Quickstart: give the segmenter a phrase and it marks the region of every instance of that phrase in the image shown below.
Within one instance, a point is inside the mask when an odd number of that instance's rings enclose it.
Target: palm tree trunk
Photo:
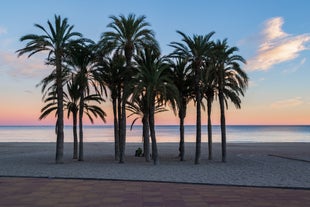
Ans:
[[[184,161],[185,150],[184,143],[184,119],[182,116],[180,119],[180,142],[179,146],[180,156],[179,154],[180,158],[180,161]]]
[[[199,164],[200,163],[201,147],[201,95],[199,83],[200,77],[198,73],[199,69],[199,67],[197,67],[195,71],[195,84],[196,102],[196,147],[195,160],[195,164]]]
[[[180,139],[179,148],[180,156],[179,154],[180,160],[180,161],[184,161],[185,151],[184,130],[184,122],[186,111],[186,100],[182,100],[181,106],[179,110],[180,127],[179,129],[180,133]]]
[[[119,128],[120,134],[120,161],[118,162],[123,163],[124,163],[125,152],[125,148],[126,130],[126,111],[125,107],[126,105],[126,101],[124,97],[124,94],[122,94],[121,108],[120,113],[121,111],[120,117],[121,117],[119,121],[120,123],[120,130]]]
[[[60,55],[56,53],[56,70],[57,94],[57,110],[58,114],[57,121],[57,131],[56,150],[56,163],[59,164],[63,163],[64,140],[64,122],[63,103],[63,95],[62,78],[62,74],[61,57]]]
[[[83,120],[84,104],[84,96],[82,91],[80,99],[79,117],[79,137],[80,141],[79,146],[79,157],[78,161],[83,161],[84,159],[83,142]]]
[[[119,143],[118,149],[119,147],[119,161],[121,164],[122,159],[121,161],[122,154],[121,147],[122,140],[121,133],[122,125],[121,118],[122,120],[121,111],[121,98],[122,100],[121,94],[121,90],[119,86],[118,99],[118,105],[117,103],[118,110],[117,108],[118,112],[118,130],[119,138],[118,145]]]
[[[146,162],[149,162],[150,160],[150,148],[149,131],[149,119],[148,121],[149,116],[148,113],[146,114],[144,114],[142,119],[143,127],[143,139],[144,147],[143,152],[144,150],[144,155]]]
[[[208,117],[208,159],[211,160],[212,160],[212,127],[211,118],[212,104],[211,97],[208,97],[207,100],[207,109],[208,113],[207,111]]]
[[[221,133],[222,157],[222,162],[226,162],[226,126],[225,115],[224,96],[223,90],[224,86],[224,67],[225,66],[221,65],[218,71],[219,75],[219,94],[220,112],[221,131]]]
[[[78,143],[77,128],[77,112],[75,112],[77,111],[73,112],[73,135],[74,139],[73,150],[73,159],[77,159],[78,157]]]
[[[221,115],[220,119],[221,125],[221,133],[222,149],[222,162],[226,162],[226,127],[225,114],[224,99],[223,92],[220,91],[219,94],[220,110]]]
[[[149,119],[150,131],[152,143],[152,158],[155,166],[159,164],[158,152],[156,139],[155,128],[155,117],[154,119],[155,108],[154,104],[151,104],[149,116]],[[152,103],[155,101],[151,102]]]
[[[115,160],[119,160],[120,153],[119,150],[119,128],[117,116],[117,107],[116,103],[117,101],[115,97],[112,98],[113,109],[114,125],[114,132],[115,148]]]

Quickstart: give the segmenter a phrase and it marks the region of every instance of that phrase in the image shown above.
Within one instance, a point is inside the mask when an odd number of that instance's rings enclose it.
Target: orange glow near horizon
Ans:
[[[232,107],[226,112],[226,124],[229,125],[309,125],[309,119],[310,115],[308,111],[305,114],[305,109],[301,108],[289,111],[285,111],[284,109],[264,109],[252,108],[249,106],[244,106],[242,110],[237,110]],[[24,108],[25,107],[11,108],[7,106],[5,107],[1,107],[0,111],[1,115],[0,120],[0,125],[54,125],[56,120],[53,114],[44,119],[40,121],[38,118],[40,113],[40,107],[34,109],[30,107]],[[179,119],[170,109],[169,111],[155,115],[155,121],[156,125],[179,125]],[[192,104],[189,104],[187,111],[187,115],[185,119],[185,125],[196,125],[196,110]],[[104,123],[99,119],[95,120],[95,125],[113,125],[113,115],[112,110],[106,110],[110,108],[105,105],[104,109],[107,114],[106,121],[108,122]],[[214,105],[212,113],[212,125],[220,125],[220,116],[218,106]],[[207,117],[206,112],[202,110],[202,123],[203,125],[207,124]],[[72,120],[68,120],[66,112],[65,113],[65,125],[72,125]],[[84,125],[92,125],[86,116],[84,120]],[[129,126],[134,118],[127,118],[127,123]],[[141,120],[137,120],[136,124],[141,126]]]

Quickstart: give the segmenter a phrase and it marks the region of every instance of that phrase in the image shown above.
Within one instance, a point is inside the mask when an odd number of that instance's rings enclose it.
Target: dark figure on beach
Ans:
[[[143,153],[141,148],[139,147],[135,152],[135,156],[137,157],[141,157]]]

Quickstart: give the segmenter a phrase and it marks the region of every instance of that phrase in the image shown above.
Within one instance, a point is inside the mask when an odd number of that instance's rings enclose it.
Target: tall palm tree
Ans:
[[[105,113],[98,107],[92,106],[91,108],[87,108],[86,102],[95,100],[99,103],[104,100],[100,97],[100,93],[101,95],[105,89],[101,83],[101,76],[97,71],[95,67],[95,55],[93,51],[95,45],[89,44],[90,45],[80,44],[76,44],[71,47],[66,60],[67,64],[72,67],[75,72],[74,80],[78,86],[79,96],[79,141],[79,156],[78,161],[84,161],[83,140],[83,121],[84,107],[87,111],[89,110],[96,116],[98,115],[104,120]],[[91,90],[95,90],[95,94],[91,94]],[[90,115],[89,118],[92,120]]]
[[[193,77],[192,73],[191,68],[186,59],[176,58],[175,62],[171,62],[171,67],[173,75],[174,82],[176,86],[178,89],[179,95],[178,100],[179,98],[178,105],[178,116],[180,120],[180,138],[179,149],[180,153],[179,156],[181,161],[184,161],[185,152],[184,141],[184,121],[186,116],[187,106],[188,102],[193,99]]]
[[[178,57],[189,60],[191,64],[192,69],[194,73],[195,96],[196,102],[196,145],[195,160],[195,164],[200,164],[201,146],[201,102],[202,98],[201,91],[202,82],[201,77],[201,69],[205,67],[207,63],[207,61],[211,46],[211,42],[209,40],[214,33],[213,31],[206,35],[193,35],[193,37],[188,36],[180,31],[176,31],[182,36],[182,43],[177,42],[173,42],[169,45],[175,49],[173,53]]]
[[[152,158],[155,165],[159,164],[158,153],[155,130],[155,113],[156,105],[160,107],[169,102],[174,110],[176,107],[176,99],[177,89],[173,82],[172,78],[172,74],[170,70],[170,66],[165,58],[160,57],[160,53],[152,48],[145,48],[140,54],[135,56],[135,60],[137,65],[137,73],[132,81],[135,87],[132,93],[132,98],[139,97],[141,96],[141,94],[145,96],[146,106],[149,113],[149,122],[150,132],[152,143]]]
[[[158,45],[154,37],[154,34],[152,30],[148,29],[149,23],[145,21],[146,17],[142,16],[137,17],[133,14],[129,14],[127,17],[120,15],[119,17],[111,16],[112,22],[106,26],[113,30],[103,33],[101,42],[107,47],[110,47],[116,53],[124,55],[126,60],[126,69],[131,71],[132,67],[132,59],[135,53],[141,50],[144,46],[149,45]],[[126,98],[122,92],[118,94],[120,102],[119,107],[119,125],[120,147],[120,163],[124,163],[124,158],[126,135],[126,109],[127,96]],[[131,75],[125,74],[127,75],[122,77],[122,87],[120,90],[122,91],[124,87],[130,79]]]
[[[74,38],[79,38],[83,36],[80,33],[71,31],[73,30],[73,26],[68,24],[68,19],[66,18],[63,19],[59,16],[55,15],[55,20],[54,25],[49,21],[47,22],[48,26],[48,29],[46,29],[42,26],[38,24],[35,24],[35,27],[41,30],[44,33],[42,35],[30,34],[24,36],[20,38],[20,41],[27,41],[26,46],[18,51],[17,49],[18,56],[29,53],[28,58],[37,53],[44,51],[48,51],[48,55],[47,60],[49,61],[53,59],[56,68],[57,98],[57,106],[58,110],[57,117],[57,131],[56,154],[56,163],[63,163],[64,134],[63,128],[64,128],[63,100],[62,66],[63,58],[67,52],[67,48],[72,42]]]
[[[214,44],[211,55],[210,54],[211,59],[210,61],[213,68],[212,72],[214,73],[214,79],[216,82],[219,100],[220,108],[221,116],[220,114],[221,128],[222,152],[222,162],[226,162],[226,129],[225,110],[225,106],[228,107],[227,99],[231,100],[237,108],[241,108],[241,101],[239,96],[242,95],[243,96],[248,84],[248,77],[246,73],[241,69],[240,63],[246,63],[245,59],[242,56],[234,54],[239,51],[237,47],[230,47],[227,43],[227,38],[222,41],[218,40]]]
[[[117,54],[115,54],[111,57],[105,57],[107,56],[101,52],[103,51],[99,51],[97,62],[97,67],[102,79],[101,81],[106,85],[110,92],[111,99],[113,108],[114,128],[114,132],[115,154],[115,160],[119,160],[119,128],[118,117],[117,104],[119,97],[118,92],[119,94],[119,90],[121,87],[121,82],[120,82],[122,74],[124,73],[125,65],[125,60],[124,56]]]

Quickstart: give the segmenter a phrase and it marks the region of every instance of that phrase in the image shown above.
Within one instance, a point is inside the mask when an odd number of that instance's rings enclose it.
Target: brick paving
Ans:
[[[100,206],[143,207],[166,206],[189,207],[194,207],[198,206],[205,207],[238,207],[242,206],[265,207],[280,207],[284,206],[288,207],[303,206],[310,206],[310,189],[261,188],[259,187],[246,187],[214,185],[153,182],[129,181],[96,180],[74,179],[25,178],[17,177],[0,177],[0,207],[56,207],[54,206],[75,207],[85,206],[93,207]]]

